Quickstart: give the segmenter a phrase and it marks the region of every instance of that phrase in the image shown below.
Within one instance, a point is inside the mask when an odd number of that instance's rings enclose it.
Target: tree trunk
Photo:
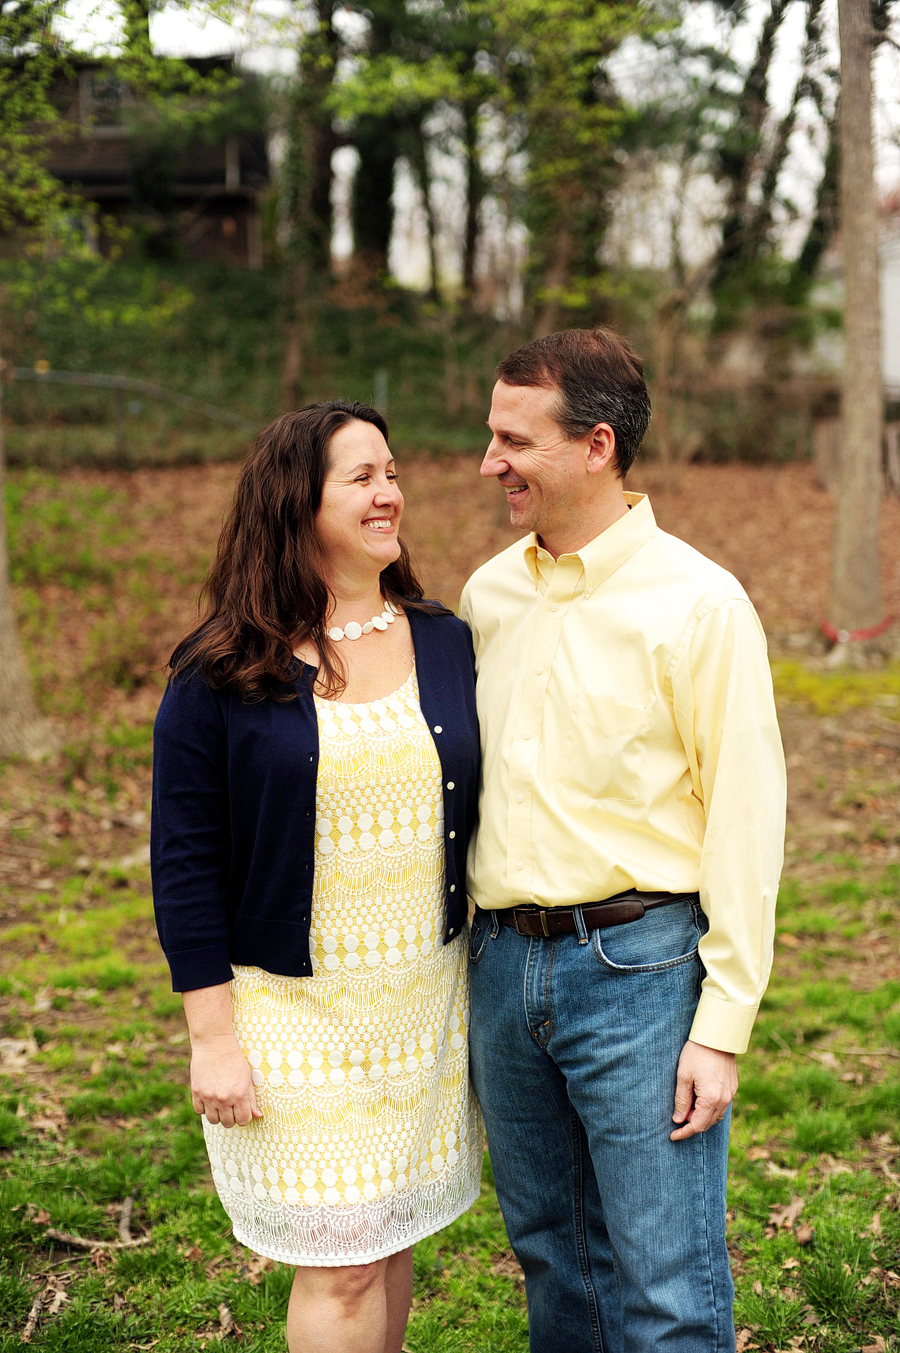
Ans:
[[[359,153],[360,158],[352,189],[352,218],[355,253],[377,273],[386,273],[394,219],[393,191],[397,153],[397,127],[394,117],[359,116],[351,138]]]
[[[873,165],[871,61],[874,40],[869,0],[838,0],[841,57],[840,164],[840,213],[845,285],[842,420],[838,492],[833,546],[829,620],[839,632],[872,627],[883,620],[880,562],[880,499],[882,487],[881,455],[883,396],[880,357],[880,308],[878,262],[878,234]]]
[[[306,391],[306,372],[309,335],[308,309],[310,302],[308,283],[308,265],[301,259],[292,266],[288,290],[288,312],[284,330],[284,344],[282,354],[280,406],[283,413],[298,409],[303,404]]]
[[[677,306],[670,297],[666,297],[657,307],[653,336],[653,350],[655,378],[653,388],[653,422],[658,456],[662,472],[664,492],[674,489],[674,462],[675,458],[671,414],[671,389],[674,361]]]
[[[719,152],[719,174],[727,187],[725,211],[716,269],[711,282],[712,292],[716,294],[725,288],[746,257],[746,233],[749,191],[761,144],[762,129],[768,109],[768,78],[778,32],[791,0],[771,0],[770,9],[763,26],[754,59],[737,102],[735,127]]]
[[[840,104],[828,122],[828,138],[821,177],[817,190],[815,209],[803,246],[792,267],[789,293],[791,304],[804,304],[815,279],[821,258],[836,232],[838,225],[838,180],[839,176]]]
[[[37,758],[55,749],[57,740],[50,726],[39,714],[32,693],[30,680],[20,645],[9,577],[5,504],[5,463],[2,430],[2,407],[0,407],[0,757],[23,756]],[[2,363],[0,363],[0,398],[2,398]]]
[[[410,161],[418,181],[423,200],[423,207],[425,215],[429,264],[429,279],[428,294],[430,299],[439,300],[439,272],[437,254],[437,223],[432,198],[432,181],[430,167],[428,161],[428,145],[423,123],[423,117],[415,118],[412,127]]]
[[[545,336],[554,331],[560,309],[559,292],[569,281],[574,243],[570,221],[562,218],[558,223],[553,242],[550,260],[544,275],[542,289],[546,294],[535,321],[533,339]]]
[[[478,242],[480,209],[484,190],[483,178],[479,158],[478,135],[478,105],[468,104],[464,107],[464,139],[466,158],[466,208],[462,276],[462,288],[464,301],[469,304],[474,293],[475,281],[475,266]]]

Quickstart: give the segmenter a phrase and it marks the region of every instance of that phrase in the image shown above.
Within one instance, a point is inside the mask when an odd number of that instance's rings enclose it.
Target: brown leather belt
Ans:
[[[603,927],[620,925],[639,919],[649,910],[678,902],[699,900],[698,893],[680,894],[627,891],[600,902],[583,904],[581,910],[587,932]],[[500,924],[512,927],[523,937],[550,938],[559,935],[577,933],[574,906],[546,908],[537,906],[519,906],[506,909],[497,909],[495,913]]]

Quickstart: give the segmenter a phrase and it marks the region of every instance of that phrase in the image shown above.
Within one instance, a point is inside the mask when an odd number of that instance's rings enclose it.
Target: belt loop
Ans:
[[[489,927],[490,939],[496,939],[499,932],[500,924],[496,908],[492,909],[489,913],[490,917]]]
[[[583,910],[581,905],[575,905],[573,908],[573,915],[575,927],[578,937],[578,943],[583,946],[589,942],[589,937],[583,914]]]

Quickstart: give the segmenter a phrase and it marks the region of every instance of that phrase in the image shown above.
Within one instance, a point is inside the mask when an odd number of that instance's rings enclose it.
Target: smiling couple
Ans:
[[[522,539],[474,572],[456,616],[424,596],[398,532],[403,503],[383,418],[368,406],[332,401],[283,416],[262,433],[243,467],[206,587],[207,613],[175,650],[155,732],[152,858],[158,929],[191,1030],[191,1096],[203,1123],[215,1183],[238,1240],[295,1268],[286,1326],[290,1353],[400,1353],[411,1299],[412,1245],[464,1213],[480,1190],[483,1112],[498,1194],[512,1245],[526,1275],[531,1353],[733,1353],[732,1287],[725,1241],[725,1190],[730,1101],[771,962],[774,904],[782,856],[785,780],[763,632],[746,594],[730,574],[657,527],[648,499],[622,487],[649,423],[650,405],[639,359],[610,329],[557,332],[515,352],[497,367],[482,476],[499,481]]]

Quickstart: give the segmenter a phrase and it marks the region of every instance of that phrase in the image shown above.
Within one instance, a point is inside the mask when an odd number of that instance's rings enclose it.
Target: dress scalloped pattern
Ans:
[[[371,1262],[412,1245],[460,1216],[478,1196],[484,1135],[467,1071],[468,979],[464,936],[443,946],[444,884],[443,809],[440,761],[420,710],[415,670],[395,694],[365,705],[316,699],[320,741],[317,793],[317,839],[310,944],[314,976],[293,979],[238,965],[231,986],[235,1031],[253,1070],[262,1119],[229,1130],[202,1120],[214,1181],[237,1238],[255,1252],[290,1264],[327,1266]]]

